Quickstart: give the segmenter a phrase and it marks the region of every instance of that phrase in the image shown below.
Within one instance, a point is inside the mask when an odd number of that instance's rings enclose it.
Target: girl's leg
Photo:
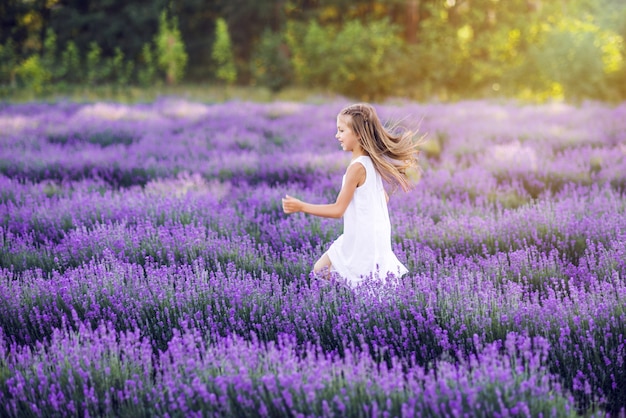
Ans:
[[[313,269],[313,273],[317,276],[319,276],[325,279],[330,279],[330,271],[332,264],[330,259],[327,253],[324,253],[320,258],[315,264]]]

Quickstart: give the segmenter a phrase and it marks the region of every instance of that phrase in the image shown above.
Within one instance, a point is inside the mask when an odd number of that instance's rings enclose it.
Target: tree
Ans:
[[[165,71],[167,84],[176,84],[183,77],[188,58],[181,36],[176,18],[168,18],[165,11],[161,13],[159,24],[159,30],[155,40],[157,47],[159,66]]]
[[[168,2],[164,0],[135,0],[131,1],[121,0],[58,0],[56,6],[51,10],[49,25],[56,32],[59,45],[65,45],[70,41],[74,42],[81,56],[85,56],[90,48],[91,43],[95,42],[101,49],[103,58],[114,57],[116,47],[121,48],[127,58],[138,59],[144,44],[152,41],[158,30],[160,13],[166,8]]]
[[[294,25],[290,28],[289,45],[293,53],[293,63],[298,79],[306,85],[327,88],[340,93],[363,99],[379,99],[394,91],[398,79],[396,74],[398,57],[403,51],[403,42],[399,35],[400,29],[385,19],[364,24],[359,19],[354,19],[341,26],[337,25],[322,26],[316,22],[303,25]]]
[[[263,34],[251,61],[252,67],[252,72],[257,82],[267,87],[273,92],[278,92],[293,81],[293,69],[290,60],[288,47],[283,32],[274,33],[269,27]]]
[[[36,93],[41,93],[50,78],[50,72],[42,66],[39,56],[34,54],[21,63],[19,67],[16,70],[16,75],[21,82],[27,89],[35,92]]]
[[[142,47],[141,64],[138,69],[138,80],[141,86],[150,86],[155,80],[157,69],[154,60],[154,55],[150,44],[147,43]]]
[[[231,85],[237,78],[237,73],[235,65],[231,41],[227,25],[224,19],[219,18],[216,23],[215,39],[212,51],[212,57],[217,66],[216,77],[221,80]]]
[[[15,46],[12,40],[8,40],[4,45],[0,44],[0,86],[6,85],[12,88],[16,86],[16,72],[18,61],[18,57],[15,50]]]
[[[69,82],[80,82],[84,80],[84,78],[80,69],[80,57],[78,49],[76,45],[73,41],[69,41],[61,55],[61,66],[59,71],[60,77],[62,77]]]

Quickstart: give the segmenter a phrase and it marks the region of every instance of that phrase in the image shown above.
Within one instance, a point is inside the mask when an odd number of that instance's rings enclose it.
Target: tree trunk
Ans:
[[[419,21],[419,14],[420,0],[407,0],[406,5],[406,20],[407,18],[406,27],[406,39],[408,43],[415,43]]]

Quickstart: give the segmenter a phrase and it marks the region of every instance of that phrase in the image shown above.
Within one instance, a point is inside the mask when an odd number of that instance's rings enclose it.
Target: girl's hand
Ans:
[[[296,198],[292,197],[288,195],[285,195],[285,196],[282,200],[283,211],[288,214],[289,214],[302,211],[302,201]]]

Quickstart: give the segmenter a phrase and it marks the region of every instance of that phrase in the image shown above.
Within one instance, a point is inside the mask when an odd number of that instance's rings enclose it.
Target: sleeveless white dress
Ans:
[[[369,156],[359,156],[349,164],[361,163],[366,169],[366,180],[361,186],[356,188],[354,195],[343,216],[344,222],[343,234],[336,239],[327,252],[332,264],[331,269],[347,280],[351,286],[355,286],[370,275],[377,276],[383,279],[389,274],[399,277],[408,271],[392,251],[391,242],[391,229],[386,199],[382,179]],[[345,174],[342,181],[342,187],[345,180]]]

